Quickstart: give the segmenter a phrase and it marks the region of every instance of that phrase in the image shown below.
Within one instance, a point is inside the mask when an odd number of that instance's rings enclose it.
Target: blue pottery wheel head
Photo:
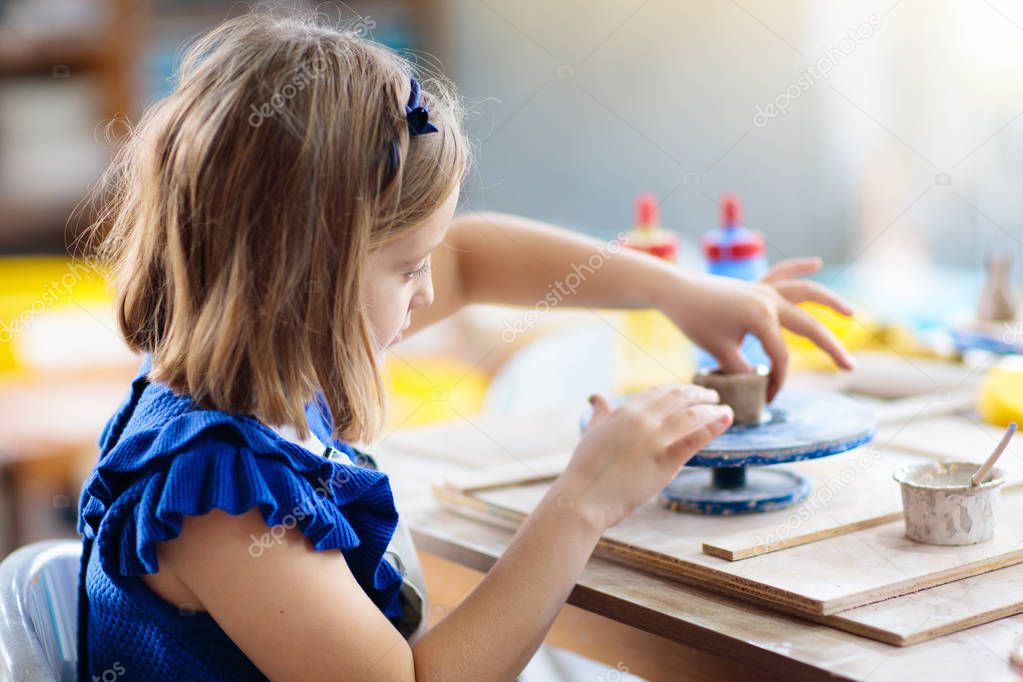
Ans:
[[[710,467],[757,466],[811,459],[837,454],[870,442],[876,428],[876,419],[872,409],[860,401],[835,393],[794,389],[782,391],[768,408],[770,418],[760,425],[734,426],[714,440],[688,462],[688,466]]]
[[[759,425],[733,426],[689,460],[687,467],[711,468],[711,472],[685,468],[662,492],[662,499],[674,510],[716,515],[772,511],[799,503],[811,493],[810,482],[799,473],[780,469],[759,469],[766,465],[813,459],[838,454],[863,445],[872,439],[876,426],[873,410],[857,400],[835,393],[794,389],[782,391],[768,408],[768,418]],[[582,422],[583,429],[589,420],[587,414]]]
[[[818,458],[841,453],[869,442],[876,428],[876,419],[872,409],[860,401],[840,394],[813,390],[792,389],[782,391],[768,408],[768,417],[762,424],[733,426],[710,443],[686,464],[692,467],[720,467],[759,466]],[[581,427],[585,429],[592,412],[588,411],[581,420]]]

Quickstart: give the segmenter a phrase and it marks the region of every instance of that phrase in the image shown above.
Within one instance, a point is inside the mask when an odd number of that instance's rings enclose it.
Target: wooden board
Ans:
[[[976,388],[971,388],[967,390],[961,389],[945,394],[940,394],[941,400],[937,400],[934,393],[889,401],[876,401],[874,405],[879,427],[894,424],[900,424],[931,417],[960,414],[976,408]]]
[[[569,597],[569,603],[660,638],[722,653],[752,663],[765,670],[778,670],[769,658],[779,657],[787,667],[778,672],[787,680],[849,679],[876,682],[902,682],[906,680],[973,680],[1019,682],[1005,660],[1015,640],[1023,635],[1023,616],[1007,617],[913,646],[900,648],[808,622],[794,620],[744,602],[689,587],[594,557],[586,565]],[[435,509],[410,521],[418,548],[482,572],[488,571],[508,547],[513,534],[492,522],[484,524],[465,517],[464,512]],[[701,679],[716,679],[706,671]],[[644,651],[640,657],[659,654]]]
[[[975,415],[966,414],[942,417],[915,419],[902,424],[892,425],[879,430],[877,440],[904,451],[913,452],[944,460],[962,460],[982,462],[1001,439],[1005,429],[987,424]],[[1023,434],[1016,433],[997,466],[1014,477],[1023,475]]]
[[[849,610],[824,618],[821,622],[843,630],[899,646],[911,645],[1023,612],[1023,563],[945,584],[915,593]]]
[[[799,583],[807,583],[807,593],[821,592],[821,583],[830,579],[832,586],[885,560],[876,556],[878,539],[918,559],[943,553],[963,558],[969,562],[957,566],[946,561],[941,578],[952,582],[936,583],[938,573],[922,571],[915,581],[896,562],[889,565],[903,577],[877,589],[871,597],[880,600],[842,611],[832,603],[819,602],[823,608],[807,610],[807,600],[780,599],[778,588],[756,573],[733,572],[731,577],[741,580],[716,580],[700,569],[711,566],[740,568],[770,558],[785,557],[797,550],[790,550],[733,564],[691,551],[687,561],[653,561],[627,544],[603,538],[597,550],[599,555],[661,575],[734,597],[751,598],[764,605],[846,631],[897,646],[914,644],[1023,611],[1023,565],[1010,564],[1004,568],[1003,561],[1023,562],[1023,553],[1014,549],[986,560],[970,561],[979,548],[941,548],[916,544],[902,537],[902,523],[886,524],[872,541],[858,540],[860,551],[844,562],[830,560],[844,548],[831,546],[808,571],[788,571],[796,575],[787,588],[795,595]],[[513,530],[524,517],[523,512],[479,499],[492,496],[498,489],[490,488],[478,498],[443,485],[435,490],[441,500],[464,513]],[[524,488],[538,501],[547,487],[542,482],[509,488],[522,500]],[[1003,510],[1011,514],[1023,512],[1023,494],[1007,495]],[[699,557],[706,559],[706,564],[685,570],[686,563],[699,564]],[[911,568],[914,561],[901,558],[904,567]],[[685,517],[695,518],[722,520],[722,517]],[[814,546],[827,546],[828,539]],[[758,572],[771,575],[770,568]]]
[[[702,549],[705,553],[732,561],[736,561],[895,521],[902,517],[899,487],[892,485],[892,473],[897,466],[931,460],[923,455],[902,452],[894,449],[868,446],[844,455],[787,465],[810,477],[814,491],[806,501],[792,508],[761,514],[728,517],[715,526],[719,533],[702,539]],[[562,453],[464,474],[448,481],[450,486],[466,494],[518,484],[553,480],[567,464],[571,454]],[[1006,486],[1023,485],[1023,472],[1017,477],[1012,477]]]
[[[788,509],[773,512],[723,518],[716,526],[722,534],[703,540],[702,550],[711,555],[734,561],[807,543],[864,528],[890,522],[901,517],[901,498],[897,486],[890,485],[892,472],[898,465],[929,461],[927,457],[890,450],[866,447],[845,455],[787,465],[811,478],[815,490],[804,503]],[[527,466],[517,463],[470,472],[448,481],[449,486],[467,495],[495,488],[552,480],[563,471],[570,457],[569,452],[530,460]],[[871,498],[864,504],[865,496]]]
[[[928,457],[921,453],[910,453],[893,448],[868,446],[860,449],[852,456],[844,459],[832,458],[793,465],[813,480],[813,491],[806,501],[789,509],[746,517],[740,531],[728,532],[704,540],[702,547],[705,553],[732,561],[736,561],[899,520],[902,516],[901,492],[898,486],[892,484],[892,472],[900,465],[945,459]],[[1006,481],[1003,492],[1023,486],[1023,462],[1004,467]]]
[[[728,594],[744,595],[810,615],[828,615],[1010,565],[1023,561],[1023,530],[1016,521],[1023,512],[1023,495],[1009,491],[1003,497],[1003,509],[994,541],[973,546],[957,548],[926,546],[905,539],[901,520],[734,563],[701,553],[701,538],[713,536],[738,517],[726,518],[676,514],[653,502],[644,505],[634,515],[607,531],[598,546],[599,553],[647,570]],[[467,505],[509,521],[523,520],[545,493],[549,483],[530,483],[503,488],[493,488],[473,494],[464,494],[453,488],[439,488],[437,496],[456,505]]]
[[[902,516],[901,492],[892,480],[892,473],[897,466],[929,461],[928,457],[868,446],[846,455],[791,465],[787,467],[799,471],[812,480],[813,491],[803,503],[787,509],[742,517],[732,524],[739,530],[720,529],[719,533],[702,539],[702,549],[705,553],[732,561],[740,560],[895,521]]]
[[[563,452],[503,465],[489,467],[483,470],[470,471],[449,477],[446,481],[447,486],[465,493],[474,493],[490,489],[543,481],[550,481],[557,477],[565,468],[570,458],[570,453]]]

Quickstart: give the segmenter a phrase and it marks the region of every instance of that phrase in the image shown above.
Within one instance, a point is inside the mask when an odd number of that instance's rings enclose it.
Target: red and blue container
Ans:
[[[759,234],[747,228],[743,223],[741,202],[736,194],[727,194],[722,199],[720,211],[720,226],[704,235],[700,242],[709,274],[749,281],[755,281],[761,278],[768,270],[765,242]],[[759,341],[751,335],[747,335],[742,344],[743,356],[752,364],[771,364]],[[717,366],[717,360],[702,350],[697,353],[697,363],[701,368]]]
[[[750,281],[755,281],[767,273],[768,265],[764,240],[760,235],[744,226],[742,222],[742,209],[738,195],[731,194],[723,196],[721,204],[721,223],[719,227],[705,234],[700,242],[706,260],[708,271],[712,274]]]

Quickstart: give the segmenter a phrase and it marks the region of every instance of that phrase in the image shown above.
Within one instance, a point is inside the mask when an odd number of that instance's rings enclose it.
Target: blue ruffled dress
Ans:
[[[106,425],[100,440],[100,458],[81,495],[78,528],[83,537],[79,614],[79,679],[90,680],[114,669],[120,680],[239,680],[266,679],[208,614],[172,606],[145,586],[138,576],[157,572],[156,544],[179,536],[184,515],[200,516],[215,508],[237,515],[257,506],[268,526],[295,524],[318,551],[340,550],[359,585],[399,630],[403,615],[402,575],[383,557],[399,520],[387,475],[359,464],[367,460],[350,445],[330,439],[330,428],[312,404],[307,411],[310,428],[326,447],[345,453],[341,463],[305,449],[253,418],[200,408],[187,396],[175,395],[168,386],[147,381],[151,361],[146,357],[126,400]]]

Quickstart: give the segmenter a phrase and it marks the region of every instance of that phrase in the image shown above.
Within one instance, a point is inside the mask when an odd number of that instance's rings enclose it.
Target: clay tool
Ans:
[[[977,472],[972,475],[970,482],[971,486],[976,487],[981,483],[991,470],[996,462],[1006,449],[1013,435],[1017,429],[1017,424],[1014,422],[1009,424],[1007,429],[1001,441]]]

